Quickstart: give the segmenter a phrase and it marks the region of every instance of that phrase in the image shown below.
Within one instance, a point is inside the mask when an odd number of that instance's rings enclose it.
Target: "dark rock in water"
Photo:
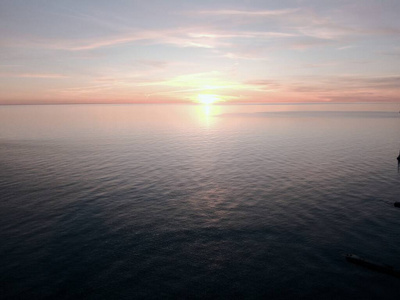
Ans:
[[[372,262],[353,254],[346,254],[345,256],[347,261],[351,262],[355,264],[360,265],[371,270],[372,270],[383,273],[393,276],[398,277],[400,277],[400,271],[399,271],[395,269],[391,266],[383,264]]]
[[[400,209],[400,202],[394,202],[394,206],[397,207],[399,207]]]

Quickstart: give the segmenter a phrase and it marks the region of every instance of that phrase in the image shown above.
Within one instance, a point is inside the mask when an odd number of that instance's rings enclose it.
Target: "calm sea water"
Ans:
[[[1,106],[0,114],[0,299],[43,299],[226,298],[313,299],[400,299],[400,280],[348,263],[342,254],[351,253],[400,268],[400,209],[393,208],[393,201],[400,201],[400,176],[396,159],[400,144],[400,116],[396,105],[370,105],[171,106],[160,105]]]

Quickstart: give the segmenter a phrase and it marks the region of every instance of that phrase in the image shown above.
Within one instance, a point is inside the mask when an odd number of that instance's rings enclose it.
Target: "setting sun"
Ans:
[[[220,100],[220,99],[217,95],[209,94],[199,94],[197,97],[199,103],[205,104],[208,105],[212,104]]]

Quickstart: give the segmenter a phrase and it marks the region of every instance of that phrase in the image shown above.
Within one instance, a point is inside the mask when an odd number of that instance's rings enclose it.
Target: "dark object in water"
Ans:
[[[394,202],[394,206],[397,207],[399,207],[400,209],[400,202]]]
[[[395,269],[391,266],[372,262],[364,259],[356,255],[352,254],[346,254],[345,256],[347,261],[360,265],[369,269],[383,273],[394,276],[400,278],[400,271],[399,271]]]
[[[399,154],[397,158],[397,159],[400,164],[400,152],[399,150]]]

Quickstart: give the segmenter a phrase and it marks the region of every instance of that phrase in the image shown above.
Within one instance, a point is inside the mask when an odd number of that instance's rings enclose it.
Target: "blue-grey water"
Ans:
[[[400,116],[395,106],[351,105],[180,106],[166,105],[61,105],[57,106],[0,106],[0,299],[133,299],[142,298],[165,299],[219,298],[284,299],[400,299],[400,280],[347,262],[342,254],[351,253],[400,269],[400,209],[393,206],[393,202],[400,201],[400,176],[396,159],[400,144]]]

